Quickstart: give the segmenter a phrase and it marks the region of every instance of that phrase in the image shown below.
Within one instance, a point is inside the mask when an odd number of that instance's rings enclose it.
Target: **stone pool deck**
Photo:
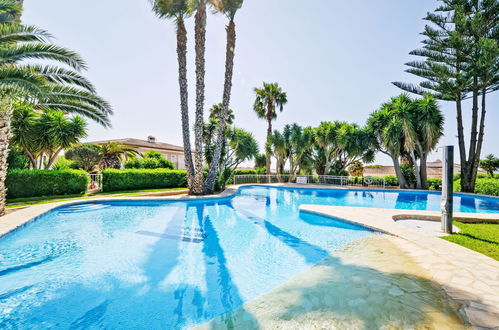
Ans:
[[[418,232],[397,223],[396,219],[420,219],[435,220],[439,218],[439,212],[312,205],[303,205],[300,210],[334,217],[371,228],[390,235],[378,235],[351,244],[274,291],[246,304],[239,310],[216,319],[200,328],[229,328],[256,325],[265,329],[303,329],[318,328],[322,329],[371,328],[414,328],[453,329],[466,328],[465,324],[480,329],[499,329],[499,262],[473,251],[447,241]],[[183,195],[163,197],[119,197],[54,203],[27,207],[0,218],[0,237],[28,223],[33,219],[57,207],[74,204],[114,200],[188,200],[202,198]],[[499,222],[499,214],[485,214],[455,213],[455,220]],[[227,197],[234,194],[238,187],[231,187],[221,194],[209,197]],[[305,186],[285,184],[285,186]]]

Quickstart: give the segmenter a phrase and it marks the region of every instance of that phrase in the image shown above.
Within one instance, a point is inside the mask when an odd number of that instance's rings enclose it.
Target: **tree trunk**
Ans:
[[[420,171],[414,151],[412,151],[410,155],[413,163],[415,177],[416,179],[416,189],[421,189],[422,185],[421,182],[421,178]]]
[[[7,175],[8,165],[7,161],[9,152],[9,142],[12,136],[11,131],[11,125],[12,113],[10,99],[3,97],[0,100],[0,216],[5,215],[5,206],[6,202],[7,190],[5,183]]]
[[[458,142],[460,154],[461,174],[461,191],[466,192],[470,192],[470,183],[468,175],[468,163],[466,159],[466,150],[464,138],[464,133],[462,111],[462,101],[459,97],[456,100],[456,105],[458,138]]]
[[[46,166],[45,169],[50,169],[56,160],[58,156],[62,150],[62,148],[60,148],[57,150],[50,156]]]
[[[187,61],[186,57],[187,51],[187,33],[185,28],[185,24],[182,18],[177,20],[177,53],[178,61],[180,97],[181,115],[183,139],[184,154],[185,164],[187,172],[187,179],[189,190],[192,192],[194,177],[194,171],[190,139],[189,117],[188,108],[188,94],[187,71]]]
[[[225,74],[225,78],[223,95],[222,106],[222,111],[218,129],[216,145],[212,162],[208,175],[204,184],[204,189],[205,193],[213,193],[217,174],[217,170],[219,165],[225,134],[227,113],[230,105],[230,99],[231,95],[233,71],[236,40],[235,22],[231,19],[226,29],[227,35],[226,53]]]
[[[266,141],[268,142],[272,133],[272,105],[268,104],[267,117],[268,125]],[[271,175],[271,155],[267,150],[266,155],[266,173],[267,175]]]
[[[475,158],[473,159],[471,175],[471,189],[474,191],[476,180],[481,153],[483,142],[485,126],[486,104],[486,89],[484,88],[482,89],[481,110],[481,114],[479,130],[476,153],[475,154]]]
[[[477,146],[477,139],[478,131],[477,133],[478,119],[478,100],[479,96],[477,84],[478,84],[478,80],[476,75],[473,80],[472,103],[472,117],[470,141],[469,152],[467,162],[467,172],[466,176],[468,179],[467,185],[468,189],[468,192],[474,192],[474,183],[473,174],[475,165],[475,161]]]
[[[420,166],[419,170],[421,179],[421,188],[424,189],[428,189],[427,167],[427,155],[426,153],[422,151],[421,154],[420,162]]]
[[[399,184],[399,187],[402,189],[406,189],[408,188],[406,179],[405,178],[402,172],[400,165],[398,156],[396,156],[390,155],[392,159],[394,166],[394,167]]]
[[[205,50],[207,17],[206,12],[206,3],[202,0],[200,0],[198,5],[195,17],[195,32],[196,74],[196,106],[194,130],[195,132],[195,147],[196,151],[195,156],[194,183],[193,181],[192,193],[198,195],[203,193],[203,183],[204,179],[203,174],[203,137],[204,119],[203,115],[204,111],[205,91]]]

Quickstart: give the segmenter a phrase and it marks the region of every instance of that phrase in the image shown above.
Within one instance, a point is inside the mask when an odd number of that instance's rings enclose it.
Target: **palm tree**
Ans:
[[[183,138],[184,155],[187,172],[187,178],[189,190],[194,193],[194,186],[195,170],[192,157],[190,138],[189,116],[188,109],[188,91],[187,68],[187,32],[185,26],[185,18],[189,16],[190,10],[187,0],[177,0],[173,1],[163,0],[151,0],[154,12],[159,18],[166,19],[171,19],[175,20],[177,29],[177,53],[179,77],[180,101],[181,114]],[[195,150],[198,152],[202,152],[202,150]]]
[[[0,3],[0,24],[9,23],[10,23],[19,19],[22,9],[22,1],[17,1],[17,3],[9,0],[1,0]]]
[[[272,133],[272,121],[277,118],[277,108],[281,112],[283,111],[283,107],[287,102],[287,95],[277,83],[267,83],[263,82],[263,88],[255,88],[254,90],[256,94],[256,99],[254,103],[253,108],[259,118],[267,120],[268,125],[267,132],[267,141]],[[266,152],[267,159],[266,160],[267,175],[271,173],[271,153]]]
[[[216,146],[214,152],[213,160],[207,177],[205,181],[204,188],[205,192],[209,193],[213,192],[218,168],[222,151],[222,143],[224,139],[224,132],[225,132],[227,112],[229,111],[232,86],[232,82],[235,50],[236,42],[236,34],[234,18],[237,12],[242,6],[244,0],[209,0],[215,9],[226,16],[229,20],[226,30],[227,34],[226,51],[225,74],[223,95],[222,104],[222,112],[220,116],[219,130],[217,135]]]
[[[283,133],[276,130],[269,137],[266,144],[266,150],[267,154],[273,155],[276,159],[276,170],[279,181],[281,182],[283,181],[281,175],[282,175],[285,164],[289,157],[290,153],[290,147],[289,134],[290,126],[286,125],[284,129]]]
[[[4,213],[5,198],[6,194],[5,181],[7,170],[7,160],[11,135],[12,105],[15,99],[29,99],[37,109],[48,109],[54,107],[56,111],[64,108],[66,112],[80,114],[96,120],[105,126],[109,126],[109,117],[112,113],[110,106],[104,101],[96,96],[94,87],[77,72],[86,68],[85,63],[78,54],[50,43],[50,36],[47,32],[31,26],[25,26],[15,23],[2,23],[0,27],[0,216]],[[50,64],[39,65],[33,64],[24,64],[23,60],[42,60],[65,65],[71,69],[66,69]]]
[[[130,146],[117,142],[111,142],[106,143],[101,146],[101,150],[102,158],[98,166],[102,169],[106,169],[110,168],[115,169],[120,169],[122,164],[127,158],[134,157],[140,155],[140,154],[135,147]]]
[[[192,193],[198,195],[203,193],[203,183],[204,179],[203,166],[203,139],[204,117],[205,83],[205,57],[206,31],[207,19],[206,8],[207,0],[192,0],[192,4],[195,8],[195,52],[196,56],[195,60],[196,70],[196,105],[194,129],[195,139],[195,148],[197,152],[195,154],[195,169],[194,171],[195,175]]]
[[[221,120],[221,118],[223,111],[223,105],[220,103],[213,105],[210,109],[210,114],[209,118],[211,119],[215,119],[219,121]],[[232,125],[234,122],[235,117],[234,112],[232,109],[228,109],[226,113],[225,118],[226,125]]]

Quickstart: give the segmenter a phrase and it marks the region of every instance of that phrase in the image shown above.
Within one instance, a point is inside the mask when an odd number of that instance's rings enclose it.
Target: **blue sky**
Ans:
[[[263,81],[278,82],[288,94],[289,102],[274,124],[278,130],[288,123],[317,126],[321,121],[345,120],[363,125],[369,114],[383,102],[402,91],[391,84],[392,81],[416,81],[416,78],[404,72],[404,63],[411,59],[407,52],[418,47],[424,25],[423,16],[438,6],[437,0],[381,0],[375,1],[301,0],[246,0],[236,17],[237,35],[234,82],[231,105],[236,115],[236,125],[253,132],[263,148],[267,124],[256,117],[252,109],[254,98],[253,88],[261,85]],[[56,38],[56,42],[79,52],[89,63],[88,76],[96,85],[100,94],[111,102],[115,111],[112,129],[104,129],[92,123],[88,140],[95,140],[130,137],[143,138],[152,135],[165,142],[181,144],[175,32],[174,23],[157,19],[151,11],[148,0],[91,0],[79,1],[57,0],[25,0],[24,22],[48,29]],[[225,46],[225,17],[210,14],[208,19],[206,97],[207,108],[221,100],[223,83]],[[499,110],[499,92],[489,96],[484,152],[499,154]],[[453,103],[441,103],[446,119],[445,136],[440,143],[457,145],[455,111]],[[188,20],[189,46],[190,104],[193,111],[194,97],[193,18]],[[390,164],[390,160],[380,154],[377,163]],[[470,106],[466,107],[466,119],[470,118]],[[441,158],[436,153],[431,159]]]

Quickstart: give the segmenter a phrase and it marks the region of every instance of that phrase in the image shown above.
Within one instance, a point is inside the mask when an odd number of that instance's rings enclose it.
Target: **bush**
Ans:
[[[399,185],[397,177],[393,175],[388,175],[384,177],[385,181],[385,185],[388,186],[397,186]]]
[[[491,178],[487,179],[477,179],[476,181],[475,188],[475,192],[476,194],[480,194],[494,196],[499,196],[499,180]],[[456,192],[460,192],[461,190],[460,180],[458,180],[454,182],[454,191]]]
[[[127,161],[124,166],[126,169],[175,169],[173,162],[163,157],[162,154],[156,151],[149,151],[144,154],[143,158],[137,158]]]
[[[8,199],[28,197],[64,195],[70,195],[85,193],[89,182],[89,177],[87,173],[83,171],[71,170],[63,170],[59,171],[53,170],[13,170],[8,172],[6,180],[7,194]]]
[[[428,178],[428,189],[431,190],[441,190],[442,183],[442,179],[438,178]]]
[[[51,169],[54,170],[66,170],[74,168],[74,166],[78,166],[72,161],[67,159],[63,156],[59,156],[56,162],[53,164]]]
[[[27,156],[21,151],[17,149],[11,149],[9,152],[7,161],[9,170],[20,169],[29,169],[29,160]]]
[[[122,170],[112,169],[108,169],[101,172],[103,175],[103,192],[130,190],[151,189],[187,187],[186,171],[182,170],[154,169],[128,169]]]
[[[237,169],[235,171],[234,169],[233,175],[254,175],[258,174],[256,169]]]

